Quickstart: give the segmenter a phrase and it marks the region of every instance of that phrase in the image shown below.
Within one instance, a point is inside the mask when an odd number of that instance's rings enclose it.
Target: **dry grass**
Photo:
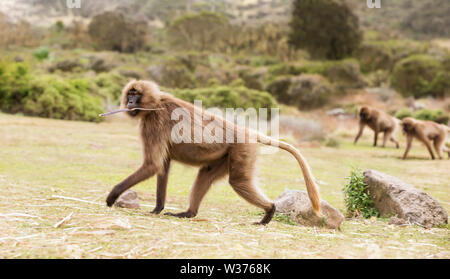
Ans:
[[[117,121],[99,124],[41,119],[0,114],[0,230],[0,258],[303,258],[450,258],[449,227],[426,229],[419,227],[394,227],[382,219],[346,220],[339,231],[289,225],[278,218],[265,227],[250,225],[261,217],[261,211],[239,198],[223,180],[216,184],[206,198],[197,217],[189,220],[147,214],[155,203],[155,178],[133,188],[139,193],[142,210],[107,208],[104,202],[110,188],[139,166],[141,159],[140,144],[136,127],[127,122]],[[427,151],[416,143],[411,154],[415,160],[400,161],[401,151],[391,148],[370,148],[371,134],[367,131],[359,146],[353,147],[350,138],[343,137],[341,148],[310,148],[302,150],[310,163],[315,176],[321,181],[321,193],[323,198],[342,211],[344,207],[341,190],[352,165],[365,169],[372,168],[397,176],[427,192],[440,201],[448,212],[450,208],[449,179],[450,160],[427,161]],[[260,187],[273,199],[287,189],[305,189],[296,161],[284,151],[273,155],[262,155],[259,164]],[[169,181],[167,211],[177,211],[186,208],[189,186],[195,178],[195,169],[175,163]]]

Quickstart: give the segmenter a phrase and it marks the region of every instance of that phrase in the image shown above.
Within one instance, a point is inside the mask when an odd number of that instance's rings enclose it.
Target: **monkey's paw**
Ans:
[[[156,207],[149,213],[154,214],[160,214],[160,212],[164,209],[162,208],[158,208]]]
[[[186,212],[174,213],[168,212],[163,215],[178,217],[179,218],[191,218],[196,216],[197,215],[189,211],[184,211]]]

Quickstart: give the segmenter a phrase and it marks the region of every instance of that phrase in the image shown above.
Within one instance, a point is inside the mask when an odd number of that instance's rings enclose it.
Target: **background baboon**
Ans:
[[[403,158],[405,160],[411,147],[413,138],[416,138],[425,144],[433,160],[435,159],[431,146],[431,142],[433,142],[434,148],[438,155],[439,159],[442,159],[442,151],[447,152],[450,159],[450,151],[445,145],[448,133],[450,129],[448,126],[436,123],[432,121],[425,121],[414,119],[410,117],[407,117],[402,120],[402,131],[406,134],[407,140],[407,144]]]
[[[360,121],[359,119],[359,131],[354,141],[355,145],[362,134],[364,129],[366,125],[374,131],[374,141],[373,146],[377,146],[378,133],[384,133],[383,142],[382,146],[385,147],[387,139],[395,143],[396,147],[399,148],[399,143],[394,137],[394,133],[396,129],[397,125],[397,119],[391,116],[380,110],[366,106],[362,106],[359,112]]]
[[[195,107],[191,104],[176,98],[169,94],[160,91],[155,83],[146,81],[133,81],[126,85],[122,93],[122,105],[130,109],[137,108],[156,109],[152,111],[146,110],[134,110],[126,112],[132,117],[140,118],[141,137],[143,145],[144,162],[138,170],[113,188],[107,199],[107,205],[112,206],[118,197],[126,190],[138,183],[152,176],[157,174],[157,194],[156,207],[152,212],[158,214],[163,210],[165,202],[167,184],[171,160],[175,160],[184,163],[201,167],[190,193],[190,203],[187,211],[179,213],[168,213],[168,215],[187,218],[196,216],[201,202],[214,181],[228,174],[230,184],[235,191],[248,202],[265,210],[266,214],[258,224],[267,224],[271,219],[275,211],[274,203],[262,194],[254,184],[254,172],[257,153],[257,143],[237,143],[236,131],[243,128],[247,139],[250,135],[249,130],[238,126],[219,117]],[[199,124],[203,128],[207,125],[213,123],[222,129],[224,138],[227,130],[232,129],[234,138],[231,144],[228,140],[221,143],[197,143],[173,142],[172,128],[178,123],[170,118],[176,108],[182,108],[188,111],[193,124],[190,128],[194,131]],[[299,151],[289,144],[270,138],[261,134],[257,134],[257,142],[279,147],[288,151],[296,158],[302,170],[311,202],[315,211],[319,213],[319,193],[308,165]],[[201,120],[206,114],[210,120],[194,121],[199,115]],[[184,130],[182,137],[187,134]]]

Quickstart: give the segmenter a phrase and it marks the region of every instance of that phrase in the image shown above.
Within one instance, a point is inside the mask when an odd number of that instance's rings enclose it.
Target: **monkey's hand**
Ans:
[[[118,197],[118,195],[113,191],[115,190],[111,191],[106,200],[107,206],[110,207],[113,205]]]
[[[149,213],[154,214],[158,214],[165,208],[161,207],[156,207]]]

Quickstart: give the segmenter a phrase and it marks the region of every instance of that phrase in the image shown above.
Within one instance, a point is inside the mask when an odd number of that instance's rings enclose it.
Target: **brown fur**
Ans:
[[[179,217],[194,217],[197,213],[202,200],[214,181],[228,174],[230,185],[238,194],[250,203],[263,209],[266,213],[259,224],[265,224],[269,223],[275,211],[275,205],[255,186],[254,175],[257,152],[257,144],[251,143],[237,143],[235,132],[233,143],[174,143],[171,137],[171,130],[178,122],[170,119],[172,112],[177,108],[185,108],[190,112],[192,124],[194,121],[194,114],[201,115],[208,115],[211,120],[204,120],[191,126],[193,131],[195,125],[205,126],[212,123],[223,128],[223,136],[226,137],[226,130],[231,129],[235,131],[244,129],[246,140],[250,137],[251,133],[248,129],[240,127],[217,116],[197,108],[191,104],[176,98],[167,93],[161,92],[153,82],[145,81],[133,81],[125,86],[122,95],[121,107],[127,107],[128,94],[141,94],[139,106],[145,108],[164,108],[163,110],[149,111],[137,111],[127,112],[130,116],[139,118],[144,159],[142,165],[136,172],[114,187],[107,199],[107,205],[112,206],[118,197],[126,190],[138,183],[152,176],[157,174],[157,195],[156,206],[152,213],[158,214],[163,210],[165,201],[168,176],[171,161],[175,160],[183,163],[201,167],[191,190],[189,207],[187,211],[175,214],[169,213],[167,214]],[[311,202],[315,211],[319,214],[320,200],[318,190],[308,165],[299,151],[289,144],[270,138],[261,134],[256,134],[258,142],[288,150],[298,161],[302,170]]]
[[[407,140],[407,144],[403,158],[405,160],[411,147],[413,138],[416,138],[425,144],[433,160],[435,159],[432,149],[431,145],[432,141],[435,149],[435,150],[438,155],[439,159],[442,159],[442,151],[447,152],[450,159],[450,151],[445,145],[447,137],[447,134],[450,129],[448,126],[436,123],[432,121],[427,121],[417,120],[410,117],[407,117],[402,120],[402,127],[403,131],[406,135]]]
[[[367,126],[374,131],[374,141],[373,146],[377,146],[377,141],[379,132],[384,133],[383,139],[383,143],[382,147],[385,147],[387,139],[395,143],[396,147],[399,148],[399,144],[393,135],[396,129],[397,125],[397,120],[393,117],[380,110],[366,106],[363,106],[359,111],[359,132],[355,138],[354,143],[355,145],[362,134],[365,126]]]

